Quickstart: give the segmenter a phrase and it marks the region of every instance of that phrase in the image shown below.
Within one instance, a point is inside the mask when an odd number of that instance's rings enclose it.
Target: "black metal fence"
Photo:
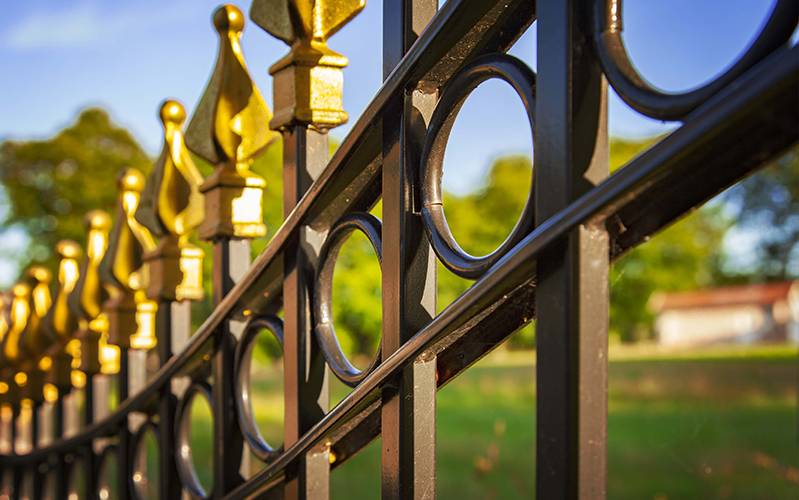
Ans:
[[[341,70],[347,59],[326,47],[326,39],[364,8],[361,0],[255,1],[250,14],[255,23],[291,46],[291,53],[273,66],[276,111],[272,117],[247,72],[237,39],[245,20],[236,7],[222,6],[213,17],[221,41],[218,65],[182,139],[181,125],[187,114],[176,101],[164,102],[165,149],[148,179],[129,171],[120,176],[121,197],[113,228],[107,214],[89,213],[87,252],[78,269],[78,246],[70,242],[60,244],[61,269],[50,301],[47,270],[33,269],[5,304],[2,375],[7,451],[0,459],[4,492],[14,498],[109,498],[99,479],[108,460],[116,460],[119,473],[115,498],[140,497],[148,474],[160,477],[157,498],[328,498],[330,473],[381,435],[383,499],[436,497],[436,392],[526,324],[537,319],[536,492],[539,498],[605,498],[606,470],[608,265],[638,244],[793,146],[799,139],[799,48],[788,45],[799,18],[796,0],[779,0],[760,36],[728,72],[701,88],[681,94],[665,94],[649,86],[633,67],[622,44],[621,0],[449,0],[438,10],[437,0],[383,0],[384,84],[330,159],[326,131],[347,119],[341,107]],[[506,81],[521,97],[535,142],[534,179],[525,209],[509,238],[492,254],[477,258],[462,251],[447,227],[441,187],[443,157],[449,133],[462,103],[475,87],[490,78]],[[337,342],[331,311],[332,274],[339,248],[354,230],[366,234],[380,260],[382,272],[382,340],[376,359],[362,372],[351,366]],[[278,338],[283,350],[285,414],[284,444],[275,450],[260,437],[251,405],[249,375],[254,340],[264,330]],[[608,178],[607,83],[632,107],[648,117],[682,122],[682,126]],[[284,221],[263,252],[250,264],[250,239],[264,235],[261,211],[264,182],[246,169],[250,161],[278,137],[283,137]],[[207,397],[213,412],[213,490],[204,491],[193,468],[188,410],[194,397]],[[202,298],[201,253],[187,238],[198,225],[200,237],[213,243],[213,313],[191,333],[190,301]],[[438,260],[456,275],[476,281],[468,291],[436,315],[436,267]],[[537,21],[537,73],[505,51]],[[141,441],[148,431],[157,437],[160,456],[158,471],[141,468]],[[329,408],[329,373],[353,389],[337,406]],[[142,384],[144,352],[156,345],[161,368]],[[185,147],[217,167],[213,177],[201,179]],[[250,477],[240,471],[250,450],[266,467]],[[118,402],[111,411],[109,373],[116,373]],[[368,213],[382,199],[383,221]],[[79,473],[85,481],[83,492],[76,492]]]

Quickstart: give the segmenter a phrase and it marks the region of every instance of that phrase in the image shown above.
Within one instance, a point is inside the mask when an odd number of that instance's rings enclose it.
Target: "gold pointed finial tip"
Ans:
[[[96,209],[88,212],[85,217],[84,222],[88,229],[97,230],[109,230],[111,225],[111,220],[108,214],[102,210]]]
[[[73,240],[67,239],[61,239],[56,245],[56,252],[63,258],[77,259],[81,253],[81,249],[77,242]]]
[[[245,21],[243,12],[236,6],[231,4],[225,4],[218,8],[213,15],[213,23],[218,33],[222,34],[230,31],[239,32],[243,31]]]
[[[170,123],[178,127],[182,125],[186,118],[186,112],[184,106],[179,102],[172,99],[168,99],[161,105],[159,115],[162,122],[165,126]]]
[[[50,282],[52,278],[52,274],[50,270],[43,266],[35,265],[28,269],[28,273],[30,277],[41,283],[45,283],[46,284]]]
[[[145,185],[145,178],[142,173],[135,169],[131,168],[123,168],[118,175],[118,189],[123,192],[129,191],[142,192]]]
[[[12,292],[15,297],[20,298],[24,298],[30,293],[30,289],[28,285],[24,283],[18,283],[14,285]]]

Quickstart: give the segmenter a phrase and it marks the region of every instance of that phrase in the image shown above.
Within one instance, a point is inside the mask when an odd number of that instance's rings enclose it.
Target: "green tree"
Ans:
[[[7,212],[0,225],[0,235],[14,228],[21,228],[29,235],[31,243],[26,253],[16,256],[20,269],[33,260],[45,263],[55,270],[56,260],[51,251],[59,239],[70,238],[84,244],[85,232],[82,220],[85,213],[98,207],[112,214],[118,197],[116,182],[117,173],[124,167],[134,167],[146,174],[150,170],[151,161],[127,131],[115,125],[104,110],[92,108],[81,112],[75,123],[61,131],[50,139],[19,142],[9,140],[0,144],[0,180]]]
[[[471,193],[461,196],[445,193],[444,204],[447,220],[454,237],[465,251],[475,256],[483,256],[492,252],[502,244],[510,234],[527,202],[532,181],[532,161],[527,155],[510,155],[497,158],[492,165],[483,186]],[[468,289],[474,282],[457,277],[439,264],[438,273],[438,295],[439,311],[444,309]],[[534,324],[530,324],[514,335],[509,342],[510,348],[533,348],[535,340]]]
[[[730,234],[749,240],[745,255],[738,252],[725,256],[721,269],[727,277],[739,281],[765,281],[799,279],[799,150],[794,149],[770,166],[728,190],[722,197],[730,218],[734,219]]]
[[[703,207],[663,230],[647,242],[637,247],[612,264],[610,271],[610,341],[635,341],[650,337],[653,318],[646,306],[652,293],[657,290],[686,290],[717,284],[719,276],[718,268],[722,249],[722,240],[729,223],[721,214],[721,208],[717,203]],[[614,173],[634,157],[656,142],[656,140],[632,141],[612,139],[610,145],[610,170]]]

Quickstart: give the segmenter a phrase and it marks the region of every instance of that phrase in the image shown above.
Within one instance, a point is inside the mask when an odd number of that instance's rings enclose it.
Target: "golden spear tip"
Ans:
[[[75,259],[79,258],[81,251],[79,244],[73,240],[69,239],[61,239],[56,245],[55,249],[62,259],[64,258]]]
[[[120,171],[117,178],[119,191],[123,192],[134,191],[140,194],[143,190],[145,185],[145,178],[142,173],[135,169],[131,168],[125,168]]]
[[[94,230],[108,231],[111,226],[111,219],[107,213],[98,209],[88,211],[84,218],[84,224],[86,225],[87,229]]]
[[[43,266],[39,265],[35,265],[28,269],[28,275],[39,282],[45,284],[49,284],[52,279],[52,275],[51,271],[47,268]]]
[[[12,292],[15,298],[26,298],[30,293],[30,288],[28,284],[22,283],[18,283],[14,285]]]
[[[245,17],[242,11],[237,6],[230,4],[226,4],[219,7],[215,12],[213,16],[213,23],[215,28],[220,35],[221,36],[227,32],[233,31],[239,33],[243,31],[245,21]]]
[[[162,103],[159,113],[160,118],[165,127],[170,124],[180,129],[186,118],[186,111],[184,106],[176,100],[168,99]]]

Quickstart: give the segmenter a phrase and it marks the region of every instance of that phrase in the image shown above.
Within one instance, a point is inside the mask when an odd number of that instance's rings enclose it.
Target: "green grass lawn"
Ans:
[[[728,348],[666,353],[639,348],[611,351],[609,389],[608,444],[608,497],[612,499],[796,499],[799,494],[799,438],[797,406],[799,367],[796,348],[768,347]],[[438,403],[437,452],[438,499],[530,498],[535,492],[535,374],[534,353],[497,353],[485,359],[439,392]],[[380,449],[379,440],[333,473],[331,481],[332,498],[353,500],[380,498]],[[281,438],[282,400],[278,391],[283,382],[275,369],[262,369],[254,376],[255,406],[265,436],[278,444]],[[198,405],[194,428],[195,457],[200,475],[210,477],[210,411]],[[333,386],[333,399],[345,396],[345,387]],[[255,460],[252,469],[260,468]]]

